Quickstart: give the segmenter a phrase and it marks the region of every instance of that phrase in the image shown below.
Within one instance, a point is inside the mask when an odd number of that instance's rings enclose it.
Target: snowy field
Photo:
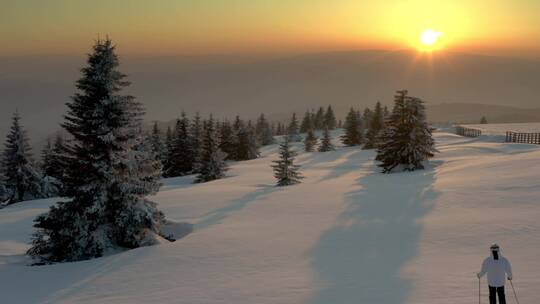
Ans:
[[[483,135],[505,135],[507,131],[510,131],[522,133],[540,133],[540,123],[508,123],[504,124],[482,124],[462,125],[467,127],[481,130]]]
[[[194,232],[176,242],[138,249],[90,261],[35,267],[29,267],[23,254],[32,232],[32,219],[47,208],[54,200],[24,202],[0,210],[0,303],[109,303],[262,304],[400,304],[477,304],[478,282],[475,275],[492,242],[498,242],[514,268],[514,281],[521,303],[540,303],[540,294],[536,291],[540,283],[540,146],[487,142],[480,139],[463,138],[449,133],[436,133],[439,154],[425,171],[382,175],[373,162],[374,152],[353,148],[343,148],[327,153],[302,153],[298,158],[306,178],[302,184],[284,188],[275,188],[270,163],[277,156],[275,146],[265,148],[261,159],[233,164],[228,178],[204,184],[192,185],[190,177],[166,180],[165,185],[155,199],[170,220],[195,224]],[[487,303],[485,278],[482,282],[483,303]],[[508,288],[508,303],[515,303]]]

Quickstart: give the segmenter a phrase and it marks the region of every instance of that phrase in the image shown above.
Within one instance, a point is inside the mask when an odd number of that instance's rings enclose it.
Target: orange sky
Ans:
[[[408,1],[308,0],[165,0],[148,1],[144,0],[87,1],[83,0],[40,0],[4,1],[0,13],[0,37],[3,41],[0,55],[52,54],[79,54],[88,50],[93,39],[107,34],[118,44],[123,54],[169,54],[278,53],[299,53],[335,50],[420,48],[418,36],[423,30],[430,28],[444,33],[439,44],[440,49],[490,54],[540,57],[540,0],[462,0],[434,1],[418,0]]]

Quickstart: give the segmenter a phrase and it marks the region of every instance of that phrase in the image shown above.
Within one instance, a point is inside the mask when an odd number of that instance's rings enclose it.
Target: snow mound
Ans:
[[[180,239],[188,235],[193,232],[194,228],[193,224],[185,222],[176,222],[167,220],[166,224],[162,227],[161,231],[163,237],[170,241],[175,241]]]

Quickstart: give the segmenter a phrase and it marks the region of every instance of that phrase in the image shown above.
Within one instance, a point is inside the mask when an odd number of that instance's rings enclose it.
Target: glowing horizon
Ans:
[[[20,55],[50,53],[73,54],[87,52],[93,40],[100,36],[109,35],[119,46],[123,54],[178,54],[182,55],[244,53],[293,53],[338,50],[384,49],[419,49],[419,35],[427,29],[434,29],[445,34],[436,45],[438,49],[495,54],[527,55],[540,56],[540,40],[531,38],[540,36],[540,2],[532,0],[503,1],[499,0],[479,0],[474,2],[463,0],[428,1],[424,0],[398,1],[390,0],[380,4],[369,1],[339,0],[334,1],[312,0],[285,1],[235,0],[178,1],[168,0],[148,2],[143,0],[93,1],[52,0],[48,1],[14,1],[4,4],[0,16],[0,35],[6,43],[0,50],[0,55]]]

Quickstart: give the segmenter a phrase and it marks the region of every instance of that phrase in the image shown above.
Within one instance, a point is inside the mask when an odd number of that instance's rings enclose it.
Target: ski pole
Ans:
[[[481,279],[482,278],[478,277],[478,292],[479,304],[481,304]]]
[[[518,300],[517,296],[512,280],[509,280],[512,288],[515,299],[517,304],[519,304],[519,300]]]

